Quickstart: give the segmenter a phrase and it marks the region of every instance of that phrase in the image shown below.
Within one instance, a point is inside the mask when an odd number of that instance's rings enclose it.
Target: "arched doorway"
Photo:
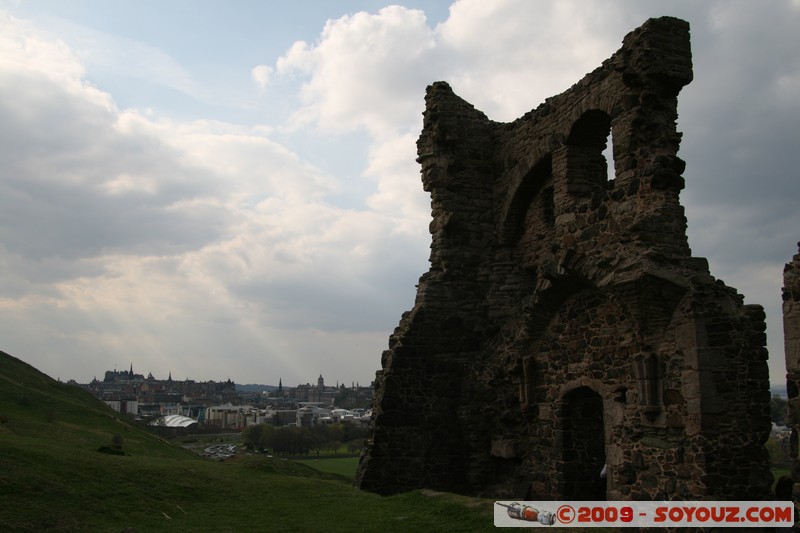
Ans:
[[[600,475],[606,463],[603,403],[600,395],[589,387],[580,387],[567,393],[563,398],[561,422],[562,436],[560,475],[560,498],[567,500],[606,500],[606,479]]]

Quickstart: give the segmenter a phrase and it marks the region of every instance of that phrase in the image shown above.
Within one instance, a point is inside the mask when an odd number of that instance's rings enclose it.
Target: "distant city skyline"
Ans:
[[[194,380],[230,379],[238,383],[312,383],[315,376],[370,384],[403,312],[412,309],[418,277],[428,270],[430,197],[423,191],[415,158],[426,86],[440,79],[494,121],[511,121],[571,86],[619,48],[625,35],[651,17],[675,15],[690,22],[695,79],[679,95],[680,157],[686,162],[684,204],[692,254],[709,259],[711,273],[766,310],[771,383],[785,382],[781,304],[782,268],[797,251],[800,187],[795,158],[800,120],[800,2],[793,0],[675,0],[550,1],[506,0],[411,1],[396,5],[374,0],[285,2],[38,0],[0,0],[0,348],[57,379],[83,381],[102,368],[133,366],[158,376],[190,375]]]
[[[241,383],[229,378],[221,379],[210,378],[208,379],[196,379],[188,376],[181,378],[173,377],[170,370],[166,377],[160,377],[150,372],[137,371],[132,361],[127,368],[120,369],[115,367],[103,370],[102,374],[103,378],[99,378],[97,374],[85,381],[78,380],[73,378],[77,383],[86,384],[95,380],[102,381],[109,372],[118,373],[128,373],[128,375],[139,376],[146,380],[151,374],[154,380],[163,381],[171,379],[175,381],[215,382],[222,383],[229,381],[234,383],[238,386],[263,386],[277,389],[281,386],[286,389],[295,387],[315,384],[319,384],[319,379],[322,378],[324,384],[324,376],[320,373],[316,379],[303,382],[299,382],[295,384],[283,384],[283,379],[279,377],[277,383],[255,382]],[[351,387],[372,386],[372,381],[362,385],[359,381],[355,380],[344,381],[340,380],[335,380],[335,385],[331,385],[332,381],[325,383],[325,386],[332,387],[339,387],[343,385],[346,387]]]

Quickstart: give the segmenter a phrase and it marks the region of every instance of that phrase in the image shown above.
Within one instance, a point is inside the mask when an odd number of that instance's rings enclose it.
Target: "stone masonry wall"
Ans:
[[[800,435],[800,243],[798,243],[798,254],[794,255],[792,261],[784,266],[784,282],[782,294],[783,302],[783,310],[785,359],[787,371],[788,424],[791,429],[790,446],[790,454],[793,459],[792,476],[794,480],[800,479],[800,454],[798,454],[798,442]],[[797,484],[795,484],[795,501],[800,500],[800,494],[797,494]]]
[[[382,357],[382,369],[378,373],[371,431],[355,482],[362,489],[388,494],[424,487],[474,495],[538,499],[661,499],[684,498],[756,499],[767,496],[772,479],[764,446],[769,433],[769,383],[763,308],[744,304],[742,296],[711,276],[705,259],[690,257],[683,209],[679,202],[684,164],[678,157],[677,94],[692,78],[688,23],[674,18],[651,19],[624,39],[621,49],[578,83],[512,123],[494,123],[440,81],[427,88],[423,130],[417,143],[423,186],[432,199],[430,270],[420,278],[414,308],[403,316]],[[610,140],[613,147],[613,175],[609,176],[603,152]],[[598,477],[604,463],[609,467],[607,481]]]

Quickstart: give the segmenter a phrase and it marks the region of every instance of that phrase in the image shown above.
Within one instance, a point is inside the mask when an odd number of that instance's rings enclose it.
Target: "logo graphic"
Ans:
[[[514,502],[508,505],[498,502],[496,504],[506,508],[508,516],[514,519],[532,522],[537,522],[543,525],[551,526],[555,523],[556,517],[552,512],[540,510],[533,507]]]

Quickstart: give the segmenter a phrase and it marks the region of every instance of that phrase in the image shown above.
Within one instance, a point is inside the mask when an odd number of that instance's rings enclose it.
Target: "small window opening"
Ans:
[[[610,134],[607,139],[607,144],[605,149],[603,150],[602,155],[605,159],[607,172],[606,174],[608,182],[614,180],[616,175],[615,170],[615,164],[613,154],[613,146],[612,137]]]

